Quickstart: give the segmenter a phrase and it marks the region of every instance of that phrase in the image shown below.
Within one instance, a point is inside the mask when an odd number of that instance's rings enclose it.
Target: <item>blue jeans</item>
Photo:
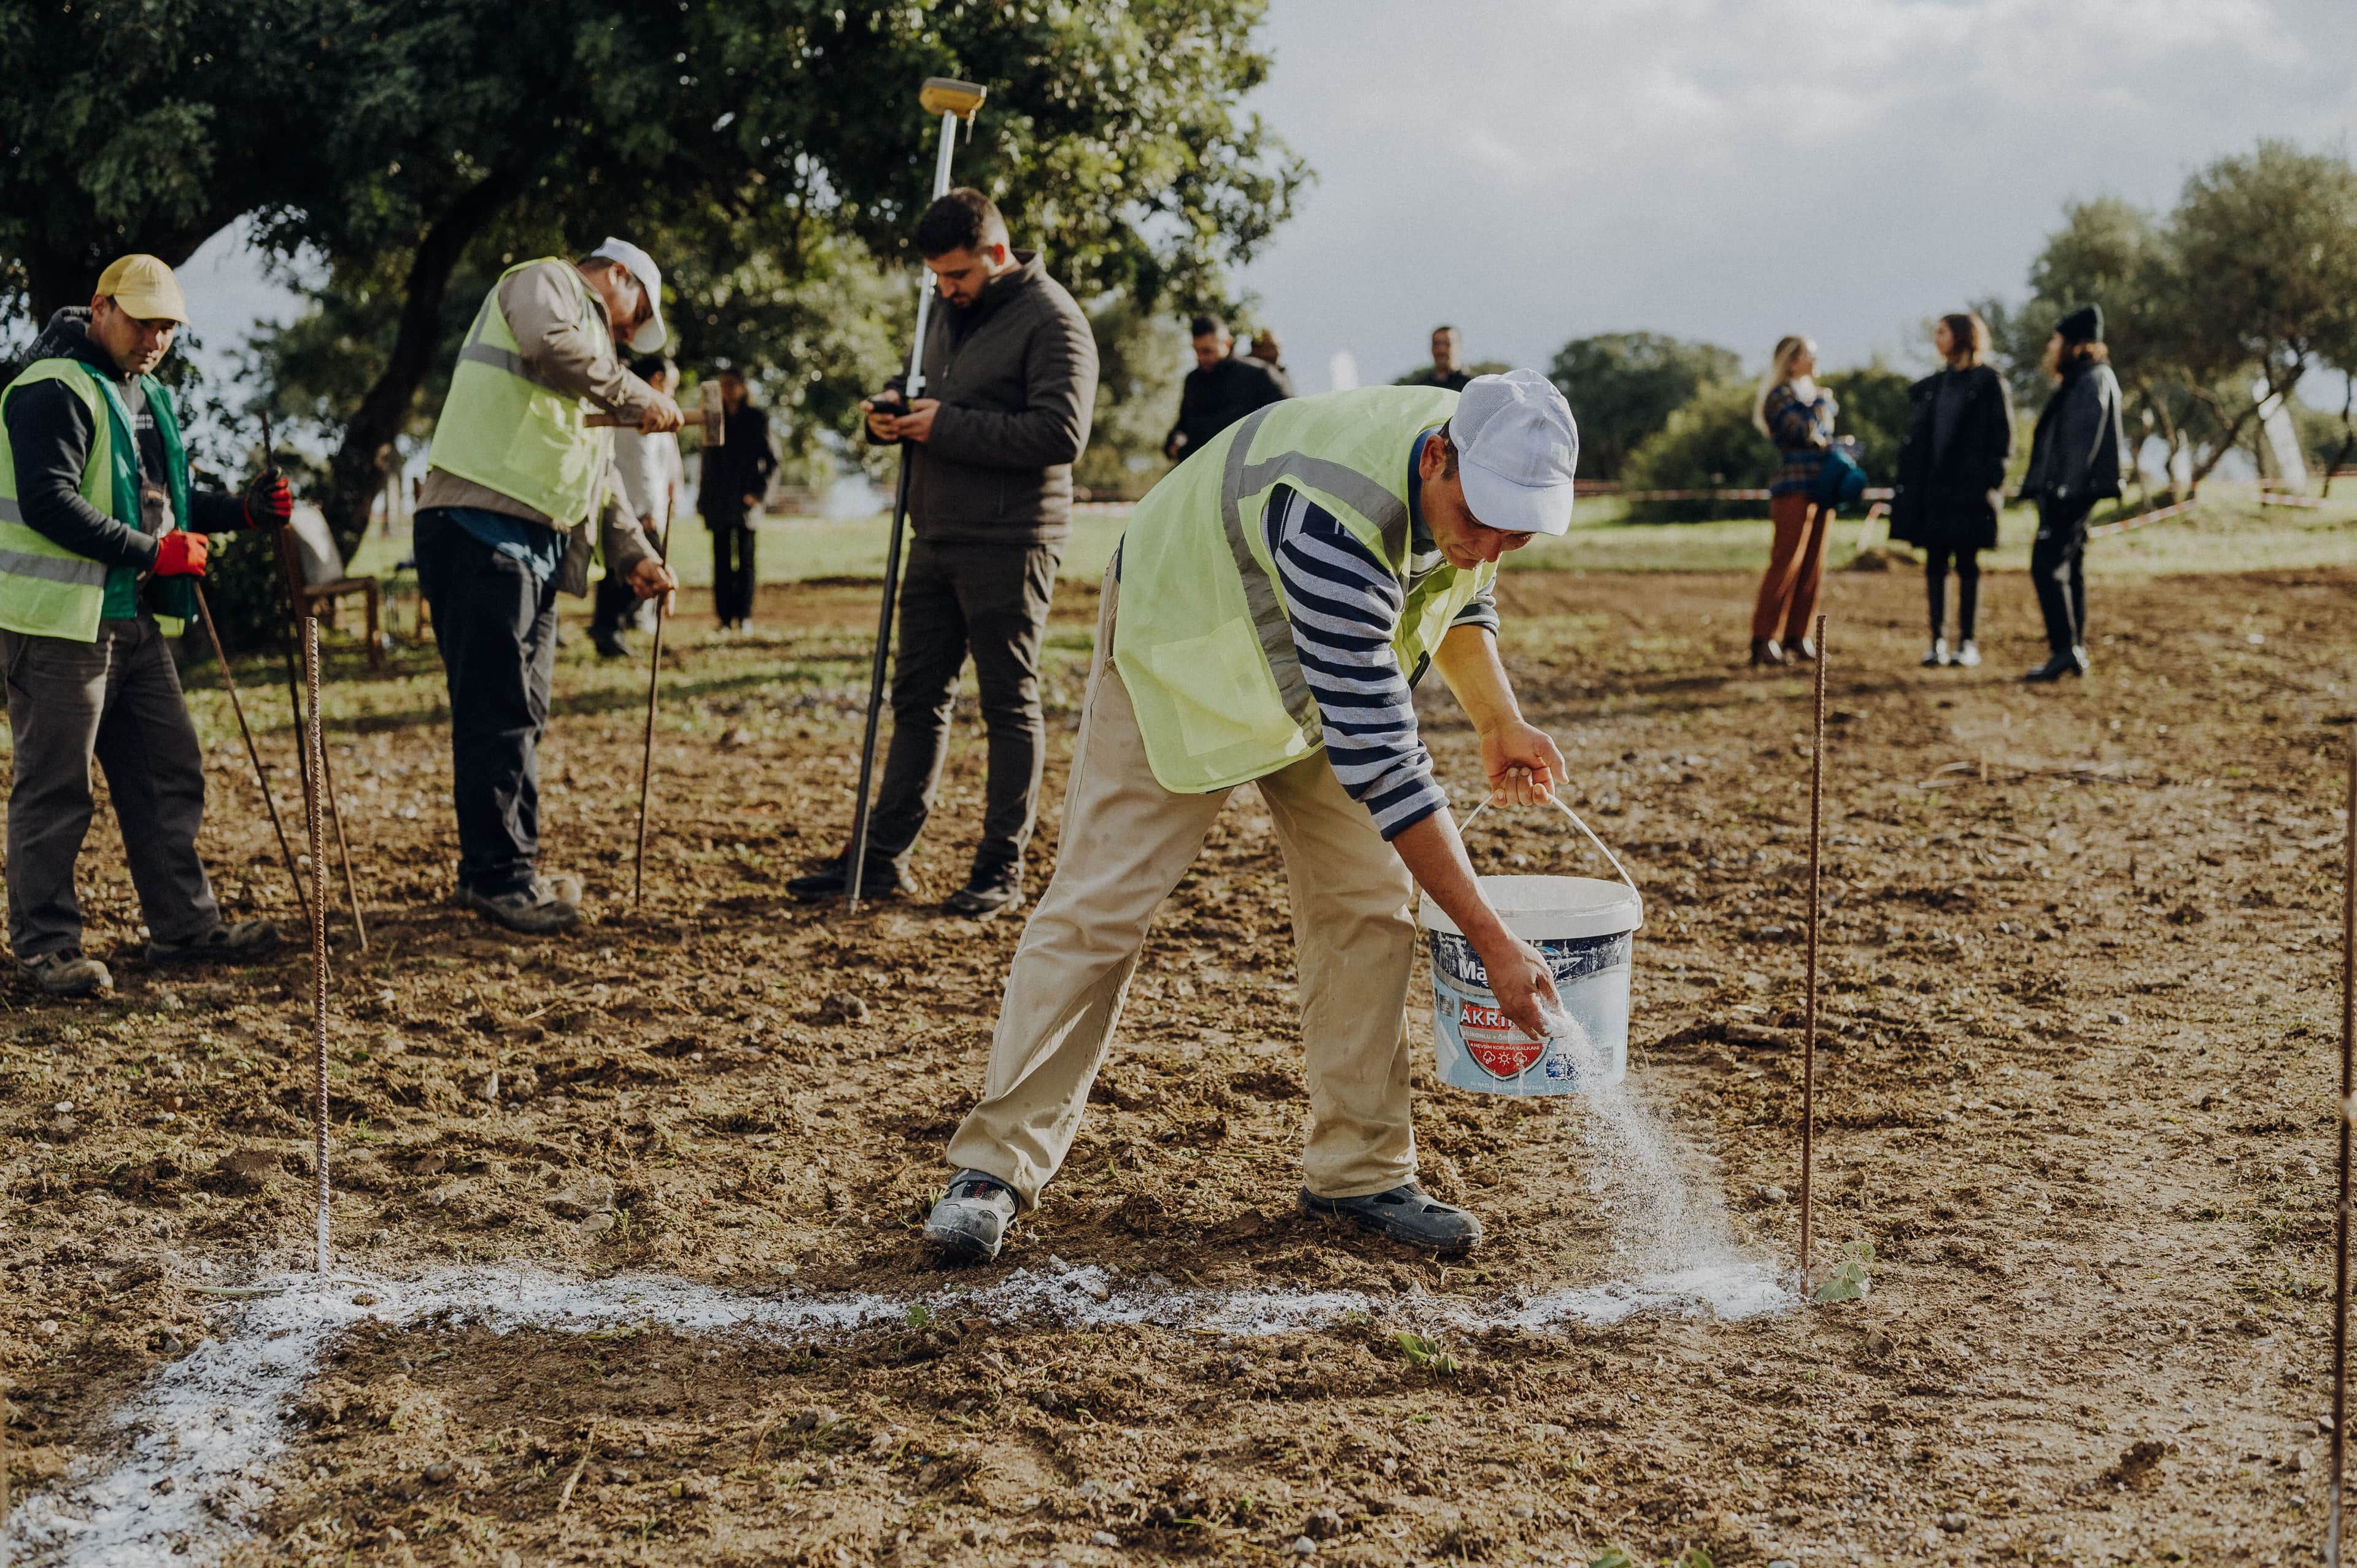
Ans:
[[[554,575],[542,576],[514,555],[488,544],[453,517],[454,508],[419,511],[413,534],[419,577],[444,667],[451,711],[453,794],[460,847],[457,877],[460,888],[493,897],[529,887],[535,875],[538,843],[537,745],[546,721],[555,643],[557,588]]]

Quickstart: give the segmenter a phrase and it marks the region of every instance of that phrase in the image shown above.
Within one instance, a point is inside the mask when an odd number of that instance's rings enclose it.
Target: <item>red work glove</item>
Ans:
[[[291,520],[292,496],[288,481],[282,472],[272,467],[256,477],[244,489],[242,498],[245,526],[252,531],[286,526]]]
[[[154,572],[158,576],[182,575],[201,576],[205,575],[209,551],[208,536],[184,532],[175,532],[165,536],[160,542]]]

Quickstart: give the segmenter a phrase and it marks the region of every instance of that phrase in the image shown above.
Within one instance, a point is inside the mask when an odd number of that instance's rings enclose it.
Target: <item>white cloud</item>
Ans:
[[[2314,144],[2343,139],[2357,118],[2357,9],[2340,0],[1835,0],[1802,9],[1747,0],[1471,0],[1444,8],[1410,0],[1274,0],[1270,29],[1278,65],[1257,106],[1321,173],[1300,217],[1245,276],[1305,365],[1350,347],[1374,378],[1415,364],[1432,321],[1457,319],[1474,354],[1539,364],[1568,336],[1633,327],[1716,338],[1756,358],[1781,331],[1805,325],[1838,360],[1907,348],[1912,322],[1984,293],[2018,293],[2029,257],[2068,199],[2108,192],[2165,206],[2191,168],[2269,134]]]

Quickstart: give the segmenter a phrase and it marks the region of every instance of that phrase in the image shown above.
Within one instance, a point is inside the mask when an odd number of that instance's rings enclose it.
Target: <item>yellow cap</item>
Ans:
[[[96,294],[113,297],[119,307],[131,316],[141,319],[168,319],[186,325],[188,319],[181,290],[170,267],[154,255],[132,254],[116,259],[100,274]]]

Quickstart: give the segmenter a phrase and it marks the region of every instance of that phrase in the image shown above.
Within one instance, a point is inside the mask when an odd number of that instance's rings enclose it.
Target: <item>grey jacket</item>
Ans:
[[[1099,373],[1098,355],[1089,322],[1069,292],[1047,274],[1036,252],[1016,252],[1018,264],[987,285],[974,307],[940,307],[930,320],[924,356],[925,383],[919,396],[940,399],[929,439],[911,453],[910,512],[916,537],[940,543],[1000,543],[1022,546],[1060,542],[1069,534],[1072,490],[1071,466],[1087,446]]]
[[[519,344],[520,354],[538,380],[559,393],[583,398],[626,419],[636,420],[654,396],[652,388],[625,367],[608,337],[582,330],[571,281],[564,276],[573,263],[554,261],[514,274],[498,285],[499,306]],[[619,465],[609,466],[604,507],[598,518],[553,519],[522,500],[437,467],[429,468],[417,508],[472,507],[512,516],[565,532],[566,547],[558,579],[561,591],[576,596],[587,594],[592,544],[599,548],[609,573],[627,577],[643,559],[658,553],[633,511]]]
[[[2121,390],[2108,364],[2079,366],[2067,374],[2039,414],[2021,492],[2025,498],[2040,498],[2059,504],[2085,503],[2122,495],[2121,471],[2128,448],[2125,433]]]

